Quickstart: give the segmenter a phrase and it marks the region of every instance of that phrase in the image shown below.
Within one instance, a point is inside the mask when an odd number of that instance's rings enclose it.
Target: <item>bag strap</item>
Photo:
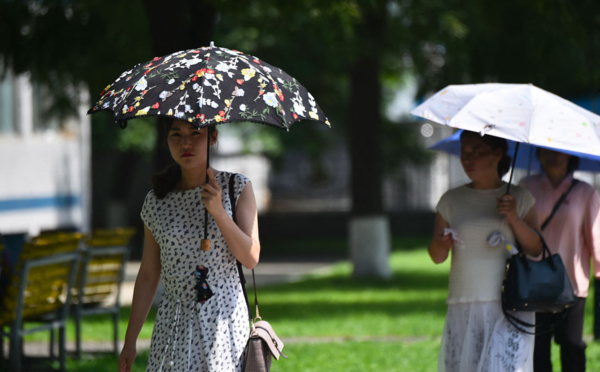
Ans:
[[[540,335],[548,333],[554,330],[556,327],[558,325],[564,321],[566,314],[566,310],[555,314],[558,320],[550,319],[548,321],[541,323],[529,323],[522,320],[508,311],[503,304],[502,309],[504,315],[508,322],[519,331],[526,334],[535,335]],[[532,329],[531,331],[526,328]]]
[[[244,296],[248,311],[249,320],[252,321],[253,317],[248,297],[246,286],[246,281],[241,262],[236,259],[236,263]],[[237,224],[236,217],[236,202],[234,192],[234,186],[235,178],[237,175],[236,173],[232,173],[229,180],[228,187],[230,201],[233,221]],[[257,316],[259,318],[258,303],[254,269],[252,269],[253,286],[254,290],[255,298],[255,304]]]
[[[545,230],[544,229],[548,224],[562,203],[571,190],[575,187],[578,182],[579,184],[579,180],[573,178],[572,182],[569,188],[564,192],[556,203],[551,213],[546,219],[541,226],[541,230]]]

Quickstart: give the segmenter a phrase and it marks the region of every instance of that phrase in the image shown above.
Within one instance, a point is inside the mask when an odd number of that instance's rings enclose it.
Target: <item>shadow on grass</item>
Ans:
[[[318,324],[309,330],[300,329],[300,332],[320,334],[363,332],[367,334],[389,334],[400,333],[404,335],[411,334],[436,334],[441,332],[441,327],[447,308],[445,302],[447,294],[447,273],[431,273],[415,270],[397,273],[389,280],[357,279],[342,275],[306,279],[300,282],[259,289],[261,312],[272,324],[285,325],[289,324],[293,332],[298,332],[295,328],[302,324]],[[432,320],[431,324],[421,326],[424,318]],[[409,330],[403,328],[408,324],[416,324]],[[360,330],[360,323],[371,330]],[[286,328],[282,328],[283,334],[287,333]],[[251,304],[253,296],[250,291]]]
[[[372,279],[352,278],[340,275],[340,276],[317,278],[310,278],[294,283],[283,284],[270,287],[261,288],[261,291],[272,293],[287,293],[291,291],[301,293],[311,293],[330,290],[344,291],[383,290],[392,289],[400,291],[420,290],[443,290],[447,289],[448,279],[448,273],[424,273],[420,271],[412,270],[408,270],[401,273],[394,273],[391,279]]]
[[[313,259],[329,259],[333,258],[340,259],[347,259],[349,252],[348,239],[332,238],[322,238],[318,239],[312,238],[310,239],[261,239],[261,260],[275,260],[288,258]],[[392,238],[392,251],[422,249],[428,245],[431,238],[420,236],[396,236]]]

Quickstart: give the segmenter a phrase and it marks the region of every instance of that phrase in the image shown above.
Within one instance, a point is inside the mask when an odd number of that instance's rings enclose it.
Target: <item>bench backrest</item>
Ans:
[[[80,236],[59,240],[50,240],[38,239],[31,242],[25,243],[14,270],[11,274],[9,282],[0,301],[0,326],[14,322],[31,319],[63,309],[65,303],[70,300],[69,290],[74,284],[80,254],[78,250],[80,242]]]
[[[131,238],[135,233],[135,229],[118,228],[110,230],[95,230],[90,238],[85,241],[85,247],[81,263],[81,267],[78,279],[78,284],[74,289],[73,301],[76,303],[81,300],[83,304],[92,304],[101,303],[114,293],[118,294],[120,285],[123,279],[125,272],[125,266],[129,257],[129,242]]]

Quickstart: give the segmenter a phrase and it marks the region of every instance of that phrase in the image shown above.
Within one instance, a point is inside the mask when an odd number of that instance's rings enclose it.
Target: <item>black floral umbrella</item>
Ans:
[[[282,70],[254,57],[238,51],[214,46],[211,42],[211,46],[177,52],[142,63],[125,72],[101,92],[100,97],[88,112],[90,114],[106,110],[112,112],[116,122],[125,128],[128,120],[142,116],[158,116],[171,117],[187,121],[198,127],[235,122],[255,122],[287,129],[295,122],[305,119],[320,121],[330,126],[328,120],[310,93],[294,78]]]
[[[142,63],[123,73],[103,90],[88,114],[104,111],[112,112],[115,121],[124,129],[130,119],[147,116],[159,116],[184,120],[198,128],[237,122],[254,122],[287,129],[297,121],[306,120],[320,121],[330,126],[329,121],[312,96],[297,80],[282,70],[254,57],[235,50],[215,46],[212,42],[209,47],[180,51]],[[198,281],[198,301],[205,300],[213,294],[206,284],[208,269],[203,267],[195,272]],[[208,214],[205,208],[204,235],[201,245],[202,250],[210,250],[210,242],[207,238],[207,226]],[[209,143],[207,147],[207,168],[209,163],[210,136],[207,136]]]

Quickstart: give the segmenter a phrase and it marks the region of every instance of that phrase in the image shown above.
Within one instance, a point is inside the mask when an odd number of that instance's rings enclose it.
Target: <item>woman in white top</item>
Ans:
[[[461,163],[471,182],[446,192],[438,202],[434,234],[428,250],[433,262],[437,264],[444,262],[452,251],[449,281],[448,310],[439,354],[438,371],[479,372],[533,371],[532,365],[534,338],[515,329],[504,317],[501,306],[501,288],[506,261],[510,253],[503,247],[491,246],[486,240],[493,232],[501,232],[507,241],[518,243],[527,255],[536,256],[542,252],[542,244],[537,232],[539,228],[532,195],[525,189],[513,185],[507,195],[507,185],[501,177],[508,172],[510,165],[506,140],[491,136],[481,136],[477,133],[465,131],[461,137]],[[519,313],[519,317],[525,321],[534,322],[534,313]]]

